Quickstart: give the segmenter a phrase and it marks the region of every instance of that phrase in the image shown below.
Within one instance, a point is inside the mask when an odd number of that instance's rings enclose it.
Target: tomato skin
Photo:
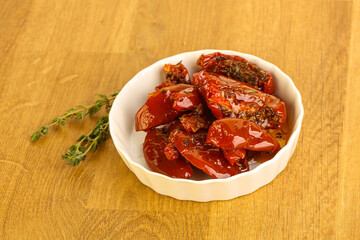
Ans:
[[[187,113],[189,114],[184,114],[179,118],[184,128],[189,132],[195,132],[199,130],[200,129],[205,128],[205,129],[209,127],[212,121],[212,119],[206,115],[201,115],[194,113]]]
[[[193,88],[193,86],[185,84],[180,84],[172,86],[166,87],[156,91],[154,93],[150,94],[145,104],[140,108],[136,114],[135,119],[135,125],[136,131],[146,131],[152,128],[169,122],[173,120],[179,116],[180,112],[173,108],[173,100],[171,99],[171,95],[182,90],[189,88]]]
[[[180,153],[179,152],[176,148],[172,143],[168,143],[164,149],[164,153],[167,159],[171,161],[178,159],[180,157]]]
[[[257,89],[270,94],[274,94],[274,85],[272,76],[267,72],[260,68],[256,65],[239,56],[229,55],[223,54],[219,52],[214,52],[216,53],[205,55],[201,55],[197,61],[197,65],[201,67],[206,71],[221,74],[232,78],[239,81],[244,82],[251,85]]]
[[[178,92],[173,93],[171,96],[171,100],[173,101],[173,109],[180,111],[195,110],[198,105],[202,104],[202,101],[201,97],[196,88],[192,87],[190,87],[185,89]]]
[[[214,121],[210,127],[208,133],[206,141],[207,144],[211,144],[224,150],[238,150],[245,149],[254,151],[258,151],[275,152],[279,150],[280,146],[276,139],[263,128],[256,124],[250,121],[236,118],[226,118]]]
[[[165,64],[163,68],[166,80],[154,89],[158,90],[165,87],[176,85],[181,83],[190,84],[191,84],[190,77],[190,76],[186,67],[180,62],[181,63],[179,63],[175,65],[169,64]]]
[[[219,74],[202,71],[194,74],[193,77],[194,84],[200,86],[198,90],[206,100],[208,106],[216,118],[219,119],[229,117],[243,118],[252,121],[265,128],[280,128],[285,123],[287,116],[285,103],[275,96],[262,92],[244,83],[232,79]]]
[[[167,81],[177,84],[181,83],[190,84],[190,76],[186,67],[180,62],[179,63],[175,65],[169,64],[165,64],[163,68],[166,80]]]
[[[224,157],[233,165],[236,163],[237,164],[241,164],[238,162],[246,158],[246,150],[244,149],[237,149],[239,150],[233,149],[235,150],[223,150]]]
[[[267,71],[266,73],[267,77],[269,80],[265,82],[264,81],[263,90],[264,92],[270,94],[274,94],[275,92],[274,86],[274,82],[272,77]]]
[[[145,159],[147,163],[151,170],[171,177],[178,178],[190,178],[193,174],[193,170],[189,163],[182,157],[180,155],[178,158],[171,161],[167,159],[165,155],[164,150],[168,143],[167,137],[161,131],[157,129],[151,129],[147,134],[143,146],[143,150]]]
[[[176,119],[178,120],[175,120],[169,123],[166,129],[164,130],[168,133],[166,134],[169,134],[173,131],[177,129],[183,129],[183,126],[180,120]]]
[[[241,173],[240,167],[231,165],[225,158],[220,148],[205,144],[205,140],[207,135],[207,132],[203,130],[199,130],[198,132],[194,133],[190,133],[183,130],[176,130],[171,133],[169,139],[179,151],[184,158],[185,158],[192,164],[209,175],[213,178],[225,178]]]
[[[175,83],[169,81],[165,81],[163,82],[159,85],[155,87],[155,89],[156,91],[166,87],[168,87],[176,85]]]

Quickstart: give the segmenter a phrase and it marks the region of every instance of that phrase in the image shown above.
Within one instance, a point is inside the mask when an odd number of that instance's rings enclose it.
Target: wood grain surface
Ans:
[[[150,1],[0,0],[0,239],[360,239],[360,130],[359,126],[360,110],[360,5],[358,1],[184,1]],[[160,195],[140,183],[124,164],[110,139],[77,167],[68,166],[60,157],[76,140],[78,136],[91,130],[100,114],[85,121],[72,121],[64,128],[51,129],[49,135],[32,145],[30,135],[42,125],[75,105],[92,103],[97,93],[111,94],[120,88],[140,70],[160,59],[182,52],[208,48],[227,49],[253,54],[277,65],[292,78],[302,95],[305,112],[302,130],[297,148],[287,167],[274,181],[251,194],[228,201],[201,203],[177,200]]]

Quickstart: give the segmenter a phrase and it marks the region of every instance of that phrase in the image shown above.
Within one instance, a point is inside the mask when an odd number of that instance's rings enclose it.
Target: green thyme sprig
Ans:
[[[92,116],[96,113],[104,106],[105,106],[106,110],[110,109],[113,101],[119,92],[117,92],[107,97],[108,96],[102,94],[98,94],[99,99],[89,106],[79,105],[74,108],[69,109],[63,116],[52,119],[50,124],[48,125],[41,126],[40,129],[32,134],[31,139],[32,142],[36,142],[39,138],[47,134],[50,127],[55,125],[64,126],[66,121],[72,118],[73,119],[84,119],[86,115],[88,115]]]
[[[83,135],[77,140],[77,144],[72,145],[68,150],[62,157],[63,159],[67,160],[68,164],[75,166],[79,164],[81,160],[84,160],[90,151],[95,152],[98,148],[100,144],[106,140],[109,136],[109,119],[108,115],[103,115],[105,116],[100,117],[96,124],[94,129],[87,135]],[[33,133],[31,137],[31,141],[34,142],[38,140],[41,137],[47,134],[50,127],[55,125],[64,126],[66,121],[70,119],[84,119],[86,115],[92,116],[100,110],[104,105],[106,110],[110,110],[114,99],[118,95],[119,91],[109,96],[98,94],[99,99],[89,106],[79,105],[74,108],[69,109],[63,116],[59,117],[53,119],[49,125],[42,126],[39,130]]]
[[[67,163],[74,166],[79,164],[81,160],[84,160],[89,151],[95,152],[100,144],[108,138],[109,134],[108,130],[109,126],[108,114],[100,118],[96,124],[95,128],[87,135],[83,135],[77,140],[77,144],[71,146],[67,152],[61,157],[69,162]]]

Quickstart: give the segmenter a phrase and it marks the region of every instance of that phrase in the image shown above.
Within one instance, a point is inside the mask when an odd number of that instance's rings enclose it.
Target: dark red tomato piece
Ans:
[[[241,172],[245,172],[250,170],[247,158],[246,159],[247,151],[243,149],[239,149],[241,150],[223,150],[223,153],[226,159],[233,165],[235,164],[239,166]]]
[[[178,120],[175,120],[169,123],[167,128],[166,131],[169,135],[170,133],[170,132],[175,130],[178,129],[183,129],[183,127],[180,121],[181,120],[176,119]]]
[[[167,133],[170,134],[170,132],[175,130],[178,129],[183,129],[183,127],[180,121],[180,120],[177,119],[177,120],[171,122],[168,127],[167,129]]]
[[[236,118],[226,118],[214,121],[210,127],[208,133],[206,143],[211,144],[224,150],[245,149],[254,151],[258,151],[275,152],[279,150],[280,146],[276,139],[263,128],[256,124],[250,121]]]
[[[267,161],[273,158],[276,154],[276,152],[271,152],[273,153],[267,152],[262,152],[248,151],[246,158],[247,161],[249,161],[253,160],[257,162],[262,163]]]
[[[154,92],[155,93],[150,94],[145,104],[140,108],[136,114],[135,119],[135,125],[136,131],[146,131],[152,128],[169,122],[173,120],[179,116],[180,112],[173,108],[173,101],[171,98],[172,94],[188,88],[193,86],[184,84],[180,84],[172,86],[166,87]]]
[[[171,177],[178,178],[190,178],[193,174],[193,170],[189,163],[181,156],[175,160],[171,161],[166,158],[164,151],[164,149],[168,143],[167,137],[163,133],[163,132],[157,129],[151,129],[147,134],[143,146],[143,150],[146,161],[151,170]]]
[[[236,149],[232,150],[223,150],[223,153],[226,159],[233,165],[236,163],[236,164],[240,164],[239,160],[240,161],[244,159],[245,159],[246,155],[246,150],[244,149]]]
[[[213,178],[225,178],[241,173],[241,169],[235,165],[231,165],[225,158],[220,148],[205,144],[207,132],[203,130],[199,130],[198,132],[194,133],[190,133],[184,130],[176,130],[171,133],[169,139],[179,151],[183,157],[184,157],[192,164],[209,175]]]
[[[155,90],[159,90],[165,87],[173,86],[177,84],[167,81],[163,81],[165,82],[162,82],[159,86],[155,87]]]
[[[194,84],[201,86],[197,89],[205,98],[208,106],[216,118],[219,119],[229,117],[243,118],[251,121],[265,128],[280,128],[285,123],[287,116],[285,103],[275,96],[262,92],[244,83],[232,79],[219,74],[204,72],[206,71],[201,71],[198,73],[194,73],[193,80]]]
[[[212,122],[212,119],[208,117],[206,116],[208,115],[200,115],[193,112],[194,113],[184,114],[179,118],[183,126],[187,131],[191,132],[195,132],[202,128],[208,128]]]
[[[249,62],[243,58],[238,56],[230,55],[223,54],[219,52],[214,53],[206,55],[201,55],[196,64],[201,67],[206,71],[221,74],[230,77],[234,79],[251,85],[257,89],[270,94],[274,94],[274,85],[272,76],[267,72],[257,66],[253,63]]]
[[[242,172],[246,172],[250,170],[250,165],[249,167],[248,160],[246,159],[242,159],[236,162],[236,164],[240,166],[240,171]]]
[[[188,71],[184,65],[181,62],[175,65],[169,64],[165,64],[163,69],[165,76],[166,80],[154,89],[158,90],[165,87],[171,86],[182,83],[188,84],[192,84],[190,82],[190,77]]]
[[[186,67],[180,62],[179,63],[175,65],[169,64],[165,64],[163,69],[166,79],[166,81],[171,82],[177,84],[181,83],[190,84],[190,76]]]
[[[172,143],[168,143],[164,149],[164,152],[167,159],[171,161],[178,159],[180,157],[180,153],[179,152],[176,148]]]
[[[201,104],[203,102],[202,101],[201,97],[196,88],[192,87],[190,87],[177,92],[172,94],[171,96],[171,100],[173,100],[173,108],[178,111],[182,111],[195,110],[197,106]]]

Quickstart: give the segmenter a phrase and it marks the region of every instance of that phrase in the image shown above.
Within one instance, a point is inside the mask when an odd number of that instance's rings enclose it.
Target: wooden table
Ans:
[[[360,2],[350,1],[237,1],[91,1],[1,0],[0,5],[0,133],[0,239],[333,239],[360,239],[360,132],[359,128],[360,108]],[[52,128],[48,136],[33,144],[29,136],[42,125],[76,105],[93,103],[97,93],[111,94],[120,88],[140,70],[158,60],[177,53],[208,48],[231,49],[256,55],[277,65],[292,78],[302,95],[305,112],[302,130],[297,148],[286,169],[269,184],[253,193],[233,200],[204,203],[177,200],[160,195],[142,184],[127,168],[117,153],[111,140],[75,168],[67,165],[60,157],[81,134],[89,132],[103,112],[85,121],[72,120],[65,128]]]

